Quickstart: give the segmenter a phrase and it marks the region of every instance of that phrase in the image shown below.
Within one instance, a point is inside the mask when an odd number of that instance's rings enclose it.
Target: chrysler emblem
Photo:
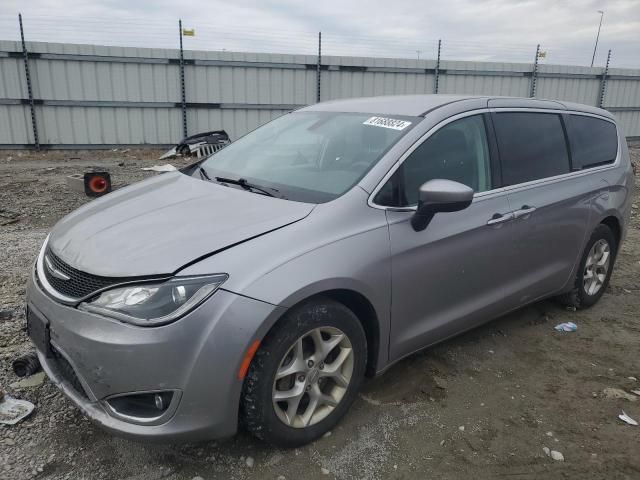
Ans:
[[[44,259],[46,267],[50,274],[56,278],[57,278],[64,281],[69,281],[70,277],[64,273],[54,267],[51,261],[47,255],[45,255]]]

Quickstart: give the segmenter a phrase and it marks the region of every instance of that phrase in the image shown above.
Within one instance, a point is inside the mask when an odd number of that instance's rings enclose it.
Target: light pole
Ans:
[[[601,14],[601,16],[596,39],[593,54],[591,63],[591,67],[593,67],[594,62],[598,43],[599,37],[600,32],[603,19],[604,11],[600,10],[597,12]]]

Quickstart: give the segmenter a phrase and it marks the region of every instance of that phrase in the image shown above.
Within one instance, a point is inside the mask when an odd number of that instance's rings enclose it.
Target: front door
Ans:
[[[387,206],[391,251],[392,297],[390,352],[391,361],[485,321],[501,312],[507,274],[507,267],[503,257],[510,247],[512,236],[509,205],[505,192],[493,188],[498,184],[487,135],[487,117],[481,113],[451,121],[432,134],[409,155],[375,198],[376,203]],[[465,210],[448,213],[437,213],[425,230],[416,233],[409,222],[414,212],[408,209],[417,204],[419,186],[431,179],[449,179],[468,185],[476,192],[472,204]]]

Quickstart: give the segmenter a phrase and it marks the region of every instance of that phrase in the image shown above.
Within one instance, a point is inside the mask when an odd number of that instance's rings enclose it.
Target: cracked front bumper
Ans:
[[[282,313],[283,308],[235,294],[221,289],[199,307],[174,323],[157,327],[138,327],[82,311],[56,302],[43,291],[33,273],[27,286],[27,308],[48,327],[50,350],[41,342],[37,342],[38,355],[47,375],[88,417],[107,430],[123,435],[142,439],[166,441],[208,439],[229,436],[236,432],[242,381],[236,375],[243,356],[250,344],[264,334],[265,325]],[[104,400],[115,395],[168,390],[176,392],[165,415],[149,423],[123,418],[109,409]]]

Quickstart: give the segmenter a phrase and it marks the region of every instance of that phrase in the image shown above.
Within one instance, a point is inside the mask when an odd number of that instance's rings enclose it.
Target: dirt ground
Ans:
[[[405,360],[367,384],[349,414],[330,435],[306,447],[287,451],[268,447],[243,432],[228,440],[196,444],[166,445],[144,444],[116,438],[93,426],[48,380],[35,387],[16,388],[10,385],[19,380],[11,370],[11,360],[31,348],[24,331],[23,301],[28,270],[49,229],[64,215],[89,199],[67,189],[64,177],[93,166],[110,170],[116,187],[153,174],[139,169],[156,163],[158,151],[109,151],[101,152],[0,153],[0,386],[13,396],[29,400],[37,406],[33,415],[16,426],[0,426],[0,479],[196,479],[411,479],[415,478],[640,479],[640,428],[627,425],[617,419],[622,410],[640,422],[640,397],[618,398],[607,389],[640,390],[640,221],[635,204],[629,235],[620,253],[609,289],[595,308],[577,312],[567,311],[550,301],[538,303]],[[576,333],[557,333],[552,327],[568,320],[579,325]],[[565,461],[555,461],[544,453],[543,446],[562,453]],[[636,163],[640,163],[640,145],[631,149]]]

